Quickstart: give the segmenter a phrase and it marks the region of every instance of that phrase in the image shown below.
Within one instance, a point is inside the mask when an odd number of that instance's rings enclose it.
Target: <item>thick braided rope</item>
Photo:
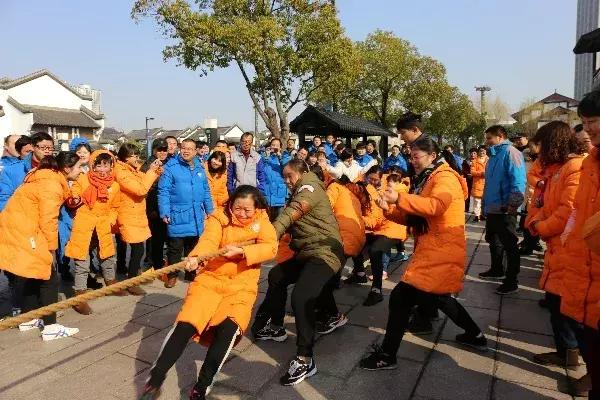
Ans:
[[[141,284],[150,282],[159,277],[166,274],[178,271],[183,270],[185,266],[185,261],[155,270],[150,269],[135,277],[121,281],[112,285],[78,295],[19,315],[0,322],[0,331],[15,327],[22,323],[45,316],[52,314],[58,311],[68,309],[85,302],[110,295],[115,293]],[[212,253],[197,258],[200,263],[221,256],[228,250],[220,249]],[[252,240],[237,244],[235,245],[240,247],[250,245],[256,242]]]

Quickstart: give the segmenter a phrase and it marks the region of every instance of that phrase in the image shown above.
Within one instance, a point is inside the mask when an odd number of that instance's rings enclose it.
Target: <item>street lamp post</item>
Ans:
[[[152,117],[145,117],[146,136],[147,144],[147,158],[149,159],[151,156],[151,137],[148,125],[148,121],[154,120],[154,118]]]

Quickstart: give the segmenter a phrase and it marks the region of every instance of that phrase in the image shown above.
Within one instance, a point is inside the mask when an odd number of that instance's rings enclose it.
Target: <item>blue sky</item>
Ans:
[[[132,1],[120,0],[87,1],[3,0],[0,10],[0,76],[18,77],[43,68],[49,69],[65,80],[74,83],[88,83],[102,91],[104,112],[107,118],[107,125],[126,130],[144,127],[144,116],[155,116],[155,125],[171,129],[183,128],[208,118],[218,118],[220,126],[237,122],[245,129],[253,129],[254,117],[247,93],[237,70],[219,70],[202,79],[194,72],[163,61],[161,51],[165,44],[152,21],[146,20],[137,25],[129,16]],[[337,0],[341,19],[349,37],[359,41],[375,29],[390,30],[417,46],[421,53],[434,57],[446,65],[450,82],[470,95],[474,95],[474,86],[484,83],[493,87],[492,96],[498,95],[515,108],[527,97],[542,98],[555,90],[572,97],[574,61],[572,50],[575,43],[576,0]]]

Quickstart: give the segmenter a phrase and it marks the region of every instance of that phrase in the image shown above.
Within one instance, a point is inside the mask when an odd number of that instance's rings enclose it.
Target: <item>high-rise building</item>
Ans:
[[[600,67],[600,63],[598,57],[599,53],[593,54],[589,53],[587,54],[579,54],[575,56],[575,71],[574,94],[575,99],[579,100],[594,87],[594,78]],[[600,0],[578,0],[577,13],[576,41],[584,34],[596,29],[600,27]]]

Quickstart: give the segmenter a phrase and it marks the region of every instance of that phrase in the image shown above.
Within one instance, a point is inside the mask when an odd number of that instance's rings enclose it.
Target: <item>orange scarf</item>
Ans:
[[[95,171],[90,171],[87,176],[90,184],[87,189],[83,192],[82,197],[82,201],[90,208],[92,208],[97,200],[101,202],[107,202],[109,197],[108,189],[114,181],[114,176],[115,175],[111,174],[106,177],[100,177]]]

